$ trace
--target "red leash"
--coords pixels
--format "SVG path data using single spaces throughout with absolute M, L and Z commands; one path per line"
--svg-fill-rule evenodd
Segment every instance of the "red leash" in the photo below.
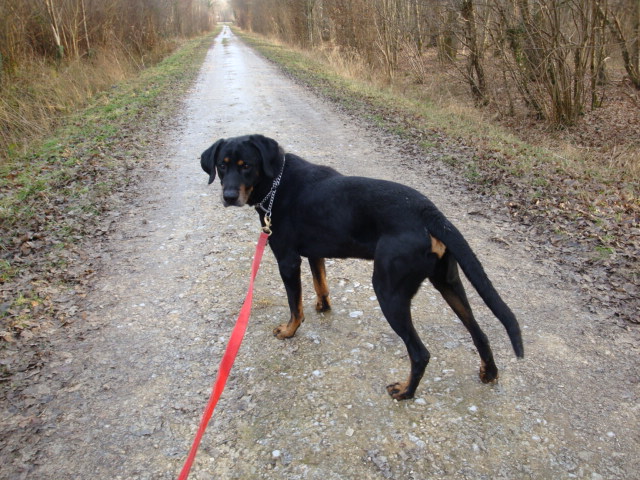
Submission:
M 201 440 L 216 405 L 224 389 L 227 380 L 246 330 L 250 314 L 252 303 L 254 280 L 258 272 L 261 260 L 269 235 L 261 232 L 256 249 L 256 253 L 253 262 L 249 286 L 246 298 L 240 312 L 239 316 L 220 364 L 217 377 L 208 403 L 203 414 L 201 421 L 189 454 L 178 478 L 180 480 L 186 480 L 195 457 Z

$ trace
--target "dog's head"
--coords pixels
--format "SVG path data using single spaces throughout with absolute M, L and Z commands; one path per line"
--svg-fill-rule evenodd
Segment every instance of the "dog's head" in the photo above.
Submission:
M 209 176 L 209 185 L 213 182 L 217 173 L 221 181 L 223 202 L 225 206 L 242 206 L 246 204 L 252 205 L 259 201 L 270 188 L 273 179 L 278 172 L 278 167 L 283 153 L 276 141 L 261 135 L 250 135 L 219 140 L 201 154 L 201 165 L 203 169 Z M 260 198 L 252 198 L 252 193 L 259 187 L 265 191 Z

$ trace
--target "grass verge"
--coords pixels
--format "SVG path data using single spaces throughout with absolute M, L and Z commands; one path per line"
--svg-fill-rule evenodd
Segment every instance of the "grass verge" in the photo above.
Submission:
M 628 321 L 638 323 L 637 313 L 640 309 L 640 245 L 640 179 L 621 168 L 615 168 L 593 158 L 562 155 L 558 152 L 522 141 L 516 135 L 493 123 L 476 109 L 441 107 L 437 103 L 345 74 L 316 52 L 299 51 L 244 32 L 237 32 L 245 41 L 283 69 L 288 74 L 323 96 L 335 102 L 348 112 L 418 147 L 425 153 L 442 150 L 443 145 L 456 145 L 465 155 L 436 155 L 475 191 L 498 204 L 529 237 L 535 234 L 536 246 L 544 255 L 555 251 L 558 261 L 571 266 L 574 272 L 569 277 L 588 297 L 592 310 L 602 309 Z
M 144 162 L 148 144 L 158 139 L 163 127 L 176 112 L 184 95 L 195 79 L 205 55 L 218 31 L 186 43 L 155 66 L 146 69 L 138 76 L 96 95 L 86 108 L 70 116 L 55 134 L 39 142 L 30 153 L 14 157 L 0 166 L 0 319 L 0 338 L 11 342 L 18 336 L 29 336 L 45 323 L 53 321 L 63 322 L 75 312 L 74 302 L 83 294 L 82 281 L 92 274 L 81 242 L 88 236 L 97 236 L 103 233 L 98 225 L 99 216 L 107 210 L 114 194 L 122 193 L 135 178 L 135 166 Z

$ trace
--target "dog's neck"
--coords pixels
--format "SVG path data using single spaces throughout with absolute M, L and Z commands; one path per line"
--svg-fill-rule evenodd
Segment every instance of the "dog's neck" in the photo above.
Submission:
M 255 203 L 255 207 L 258 212 L 261 212 L 270 217 L 277 190 L 281 182 L 285 167 L 286 163 L 286 157 L 283 151 L 282 160 L 279 172 L 277 176 L 273 180 L 270 190 L 263 196 L 261 201 Z M 259 192 L 255 191 L 252 193 L 252 197 Z

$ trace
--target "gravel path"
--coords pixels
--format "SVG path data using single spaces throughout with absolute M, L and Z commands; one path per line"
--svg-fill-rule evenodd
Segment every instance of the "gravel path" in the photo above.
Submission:
M 198 81 L 186 102 L 179 130 L 167 132 L 165 144 L 153 153 L 156 162 L 131 203 L 104 220 L 118 226 L 102 246 L 102 267 L 78 320 L 54 340 L 55 354 L 23 398 L 46 406 L 36 420 L 9 406 L 2 411 L 17 428 L 5 441 L 0 479 L 176 479 L 192 440 L 229 335 L 245 295 L 259 223 L 254 209 L 222 208 L 218 181 L 210 187 L 199 165 L 199 153 L 217 138 L 259 132 L 277 139 L 289 151 L 348 173 L 402 181 L 427 194 L 467 236 L 501 295 L 521 320 L 527 357 L 516 361 L 503 328 L 472 291 L 468 291 L 480 322 L 492 342 L 501 377 L 497 386 L 482 385 L 477 377 L 479 361 L 467 332 L 432 288 L 424 288 L 413 301 L 415 324 L 433 356 L 415 400 L 394 403 L 383 387 L 406 376 L 408 364 L 405 348 L 382 317 L 370 284 L 371 263 L 352 260 L 329 261 L 327 270 L 334 308 L 330 314 L 315 314 L 310 272 L 303 270 L 307 319 L 293 339 L 279 342 L 270 334 L 274 326 L 288 318 L 287 302 L 272 254 L 267 251 L 256 284 L 253 315 L 232 375 L 203 441 L 190 479 L 565 479 L 634 479 L 640 471 L 638 340 L 630 333 L 587 311 L 577 293 L 558 282 L 554 258 L 537 258 L 519 243 L 507 218 L 494 218 L 483 204 L 452 184 L 440 167 L 402 155 L 394 141 L 366 128 L 281 75 L 226 29 L 208 54 Z M 19 426 L 37 420 L 39 427 L 31 438 L 20 437 Z

